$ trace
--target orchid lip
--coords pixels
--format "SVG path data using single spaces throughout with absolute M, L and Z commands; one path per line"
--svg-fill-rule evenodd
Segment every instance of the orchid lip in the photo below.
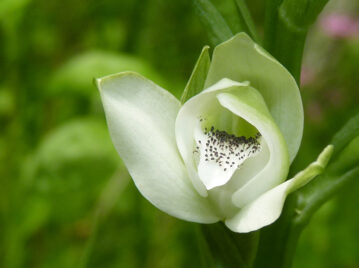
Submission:
M 217 129 L 213 126 L 209 128 L 205 127 L 203 130 L 199 123 L 199 126 L 195 131 L 195 135 L 196 147 L 194 151 L 195 157 L 199 155 L 198 172 L 200 178 L 208 190 L 223 185 L 229 181 L 235 171 L 240 168 L 244 164 L 245 160 L 258 154 L 261 150 L 261 135 L 258 131 L 255 136 L 249 137 L 230 134 L 226 131 Z M 201 118 L 199 122 L 203 122 Z

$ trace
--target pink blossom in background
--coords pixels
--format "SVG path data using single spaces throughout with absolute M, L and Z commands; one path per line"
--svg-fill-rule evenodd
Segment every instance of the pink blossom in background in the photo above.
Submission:
M 322 16 L 320 20 L 320 25 L 323 31 L 329 36 L 335 38 L 344 38 L 359 37 L 359 18 L 354 17 L 347 14 L 331 13 L 333 14 L 327 14 Z

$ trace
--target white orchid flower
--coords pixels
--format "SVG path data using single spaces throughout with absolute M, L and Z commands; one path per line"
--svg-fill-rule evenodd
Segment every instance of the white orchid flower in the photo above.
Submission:
M 183 105 L 167 91 L 136 73 L 126 72 L 97 79 L 97 84 L 100 91 L 110 132 L 114 145 L 127 167 L 139 191 L 156 207 L 173 216 L 184 220 L 202 223 L 214 223 L 222 220 L 233 232 L 250 232 L 272 223 L 279 217 L 287 195 L 308 182 L 324 168 L 332 148 L 327 148 L 315 162 L 292 179 L 285 182 L 290 163 L 294 159 L 301 141 L 303 125 L 303 110 L 299 90 L 295 81 L 288 71 L 277 61 L 249 38 L 246 34 L 240 33 L 215 48 L 210 62 L 207 47 L 203 50 L 186 89 Z

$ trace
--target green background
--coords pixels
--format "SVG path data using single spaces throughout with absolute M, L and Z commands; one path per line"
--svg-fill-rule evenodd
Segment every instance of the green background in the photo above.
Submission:
M 52 0 L 1 0 L 0 5 L 0 251 L 0 267 L 192 267 L 202 267 L 198 225 L 177 220 L 156 209 L 139 194 L 110 141 L 98 92 L 92 82 L 93 78 L 126 70 L 138 71 L 179 97 L 202 48 L 208 41 L 205 28 L 201 24 L 190 1 L 146 0 Z M 325 34 L 318 23 L 312 27 L 306 46 L 303 68 L 305 80 L 301 89 L 305 112 L 305 131 L 301 149 L 293 167 L 293 172 L 304 167 L 313 160 L 334 134 L 354 113 L 359 112 L 359 37 L 336 39 Z M 319 211 L 303 234 L 299 244 L 294 267 L 334 267 L 359 268 L 359 179 L 349 185 Z M 323 15 L 333 12 L 347 13 L 359 18 L 359 3 L 355 0 L 333 0 L 325 9 Z M 264 11 L 263 0 L 248 1 L 260 34 L 262 30 Z M 228 1 L 214 1 L 224 15 L 232 7 Z M 235 18 L 225 16 L 230 25 Z

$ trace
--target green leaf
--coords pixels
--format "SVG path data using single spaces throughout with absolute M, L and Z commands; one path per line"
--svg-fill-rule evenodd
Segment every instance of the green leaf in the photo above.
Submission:
M 106 124 L 101 120 L 86 118 L 78 118 L 60 126 L 45 136 L 38 148 L 25 167 L 23 172 L 27 177 L 27 183 L 33 187 L 35 192 L 46 197 L 50 206 L 51 216 L 60 221 L 64 221 L 77 219 L 87 213 L 90 208 L 90 205 L 97 197 L 102 186 L 111 175 L 120 163 L 120 160 L 114 149 L 107 131 Z M 62 199 L 62 203 L 57 201 Z
M 212 3 L 208 0 L 194 0 L 194 5 L 197 12 L 202 22 L 205 26 L 211 42 L 214 45 L 216 45 L 227 40 L 233 36 L 233 34 L 229 26 L 220 13 Z
M 336 155 L 343 150 L 345 146 L 347 146 L 355 137 L 359 135 L 359 114 L 358 114 L 353 117 L 336 133 L 331 142 L 335 147 L 334 150 L 334 156 L 338 156 Z
M 292 74 L 298 83 L 300 82 L 300 77 L 303 51 L 306 38 L 309 27 L 315 20 L 327 2 L 329 0 L 282 0 L 268 0 L 268 4 L 266 14 L 265 37 L 265 48 L 283 64 Z
M 210 46 L 205 46 L 202 50 L 202 51 L 196 63 L 189 80 L 185 88 L 181 98 L 181 104 L 184 104 L 187 100 L 201 92 L 204 88 L 205 81 L 206 79 L 210 64 L 209 47 Z
M 260 43 L 256 28 L 250 13 L 246 4 L 245 0 L 234 0 L 234 1 L 236 5 L 239 16 L 242 22 L 246 27 L 246 31 L 252 38 L 255 42 Z
M 276 34 L 280 34 L 276 30 L 278 18 L 278 8 L 283 0 L 266 0 L 265 3 L 265 15 L 264 34 L 263 47 L 270 52 L 274 51 L 273 50 L 274 43 L 276 36 Z
M 314 22 L 319 14 L 322 10 L 329 0 L 295 0 L 297 1 L 289 0 L 283 0 L 283 1 L 279 9 L 279 13 L 282 18 L 286 23 L 288 27 L 293 29 L 293 31 L 298 31 L 307 30 L 306 28 Z
M 123 71 L 130 71 L 139 72 L 155 81 L 165 87 L 166 84 L 156 71 L 146 62 L 140 58 L 125 54 L 114 53 L 102 51 L 88 51 L 74 57 L 67 61 L 54 73 L 50 79 L 48 94 L 54 96 L 75 95 L 83 97 L 92 96 L 97 93 L 92 82 L 93 78 L 97 77 L 101 77 L 111 73 L 115 73 Z

